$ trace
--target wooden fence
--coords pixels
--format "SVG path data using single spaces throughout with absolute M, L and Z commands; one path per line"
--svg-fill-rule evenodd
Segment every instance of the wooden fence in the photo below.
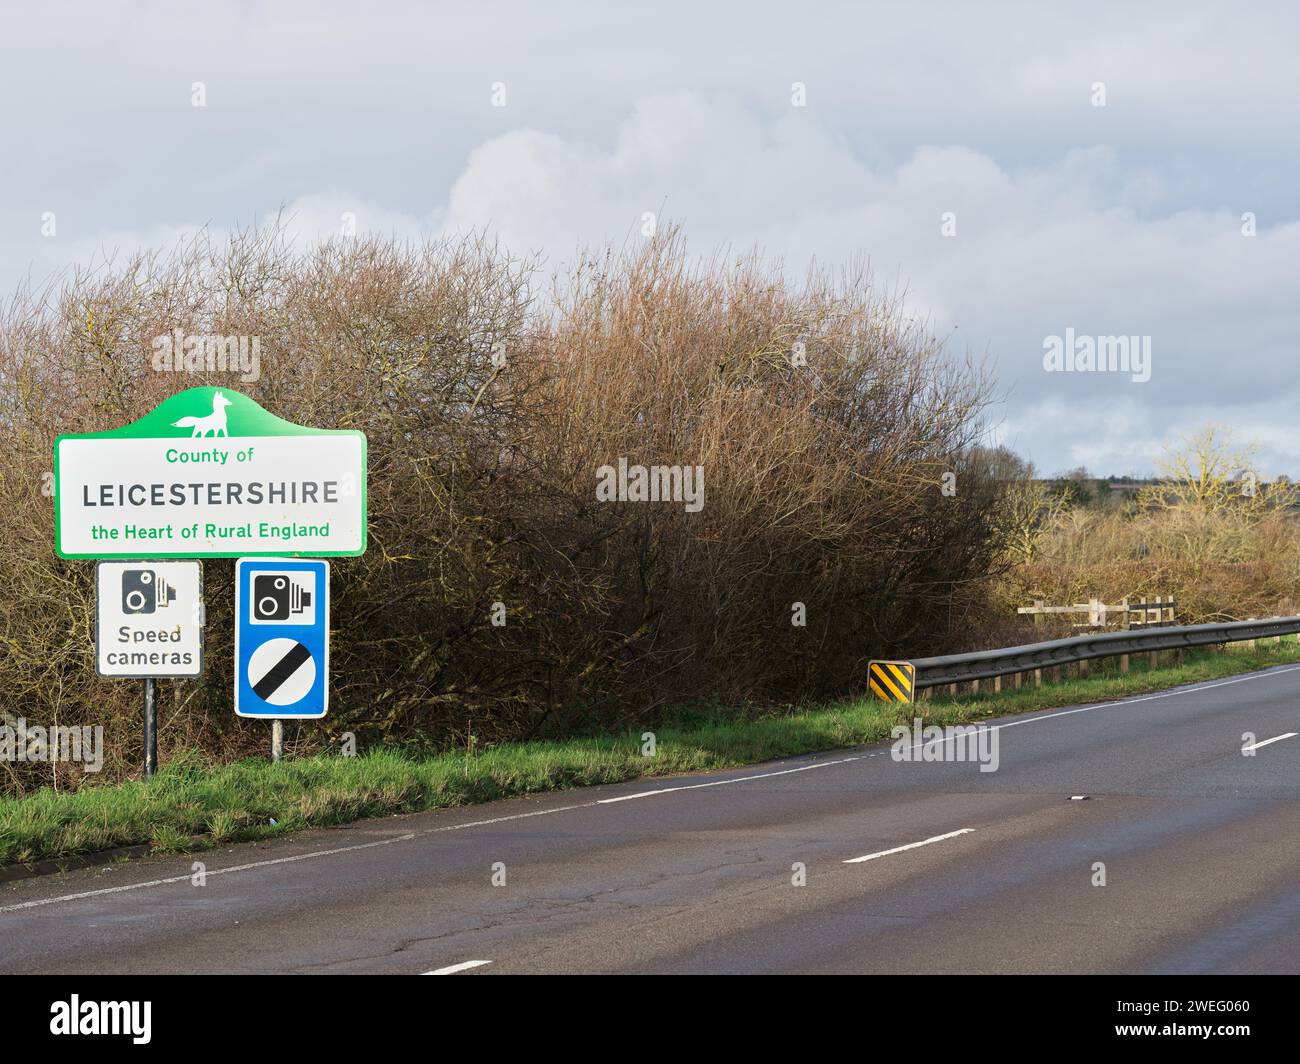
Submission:
M 1018 608 L 1018 614 L 1032 615 L 1036 625 L 1042 625 L 1047 615 L 1086 615 L 1086 620 L 1073 622 L 1073 627 L 1102 628 L 1114 623 L 1124 630 L 1174 624 L 1176 601 L 1172 595 L 1157 595 L 1149 599 L 1145 596 L 1125 597 L 1118 605 L 1109 605 L 1095 598 L 1086 603 L 1063 606 L 1048 606 L 1041 600 L 1035 600 L 1032 606 Z

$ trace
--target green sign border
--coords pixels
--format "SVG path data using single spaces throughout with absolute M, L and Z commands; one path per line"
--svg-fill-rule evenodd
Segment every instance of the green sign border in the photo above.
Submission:
M 248 396 L 227 387 L 198 387 L 179 392 L 160 403 L 155 409 L 138 420 L 120 428 L 94 433 L 59 435 L 54 442 L 55 522 L 55 548 L 57 556 L 67 559 L 178 559 L 264 557 L 354 557 L 364 554 L 368 541 L 368 443 L 365 434 L 358 430 L 319 429 L 295 424 L 270 413 Z M 197 409 L 211 408 L 217 391 L 230 399 L 228 419 L 237 423 L 240 431 L 228 433 L 230 439 L 290 436 L 353 436 L 361 439 L 361 475 L 362 540 L 359 549 L 351 551 L 286 551 L 282 545 L 276 550 L 214 552 L 197 550 L 150 554 L 135 550 L 122 553 L 64 553 L 61 541 L 61 487 L 59 465 L 59 445 L 65 440 L 120 439 L 191 439 L 190 429 L 176 426 L 174 422 Z

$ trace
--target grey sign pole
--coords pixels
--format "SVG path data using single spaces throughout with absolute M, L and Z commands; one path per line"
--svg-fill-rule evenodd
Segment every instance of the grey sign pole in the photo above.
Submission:
M 143 683 L 145 776 L 151 776 L 157 771 L 157 681 L 153 678 L 144 678 Z
M 279 762 L 283 754 L 283 722 L 279 719 L 274 719 L 272 723 L 272 762 Z

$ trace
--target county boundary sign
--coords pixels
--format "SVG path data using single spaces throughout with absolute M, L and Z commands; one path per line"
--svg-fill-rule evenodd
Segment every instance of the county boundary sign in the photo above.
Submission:
M 326 714 L 328 682 L 329 567 L 326 561 L 283 558 L 279 559 L 239 559 L 236 564 L 235 709 L 238 716 L 270 718 L 320 718 Z
M 132 424 L 106 432 L 59 436 L 54 445 L 56 552 L 63 558 L 183 558 L 304 555 L 356 556 L 366 548 L 366 438 L 360 431 L 316 429 L 297 425 L 270 414 L 252 399 L 228 388 L 202 387 L 178 393 Z

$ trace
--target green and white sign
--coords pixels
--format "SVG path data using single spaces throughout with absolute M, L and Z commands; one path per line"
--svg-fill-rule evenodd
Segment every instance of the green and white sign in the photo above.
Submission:
M 202 387 L 172 396 L 143 418 L 122 428 L 99 433 L 60 436 L 55 442 L 56 552 L 64 558 L 134 558 L 268 556 L 355 556 L 365 552 L 367 531 L 366 438 L 360 431 L 314 429 L 276 418 L 247 396 L 226 388 Z

